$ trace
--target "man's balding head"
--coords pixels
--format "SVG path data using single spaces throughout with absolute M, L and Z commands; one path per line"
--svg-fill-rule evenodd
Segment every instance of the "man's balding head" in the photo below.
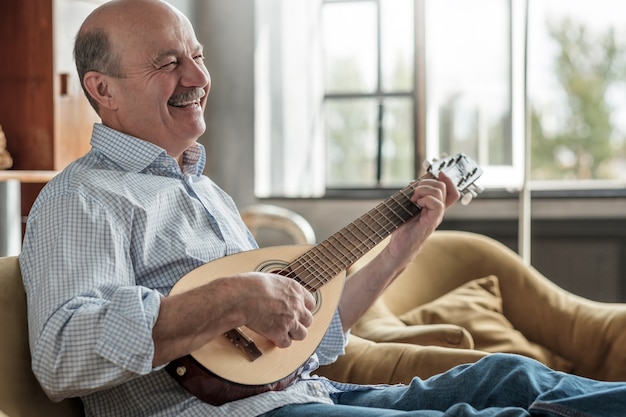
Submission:
M 186 17 L 171 5 L 160 0 L 111 0 L 96 8 L 85 20 L 81 26 L 77 35 L 74 48 L 74 57 L 80 82 L 87 98 L 94 109 L 99 112 L 98 104 L 85 88 L 84 81 L 85 74 L 90 71 L 96 71 L 106 75 L 120 78 L 125 76 L 122 63 L 122 55 L 125 43 L 132 42 L 133 32 L 145 30 L 147 26 L 154 25 L 164 13 L 185 21 L 189 23 Z
M 75 58 L 82 86 L 92 105 L 101 117 L 103 124 L 118 131 L 150 142 L 166 150 L 171 155 L 177 158 L 205 131 L 204 111 L 210 87 L 210 75 L 204 63 L 203 47 L 198 41 L 190 21 L 178 10 L 166 2 L 157 0 L 112 0 L 102 5 L 89 15 L 79 30 L 75 46 Z

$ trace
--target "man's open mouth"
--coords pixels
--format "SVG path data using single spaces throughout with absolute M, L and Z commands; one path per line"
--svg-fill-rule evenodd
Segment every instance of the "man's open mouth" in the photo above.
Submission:
M 203 89 L 198 88 L 186 93 L 174 95 L 168 101 L 168 105 L 181 108 L 191 106 L 200 105 L 202 97 L 204 97 L 205 93 Z

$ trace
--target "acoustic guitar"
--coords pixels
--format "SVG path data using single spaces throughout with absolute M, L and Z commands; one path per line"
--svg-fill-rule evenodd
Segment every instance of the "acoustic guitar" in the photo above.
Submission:
M 208 263 L 183 276 L 172 288 L 171 294 L 178 294 L 206 284 L 218 278 L 238 273 L 254 271 L 276 273 L 294 279 L 314 295 L 316 302 L 312 323 L 304 340 L 294 341 L 289 348 L 278 348 L 270 341 L 247 327 L 233 329 L 214 339 L 194 352 L 171 362 L 166 368 L 170 375 L 192 394 L 210 404 L 218 405 L 268 391 L 283 389 L 297 378 L 303 366 L 319 345 L 334 315 L 340 299 L 345 279 L 346 269 L 408 220 L 420 213 L 421 208 L 410 200 L 419 181 L 426 178 L 437 178 L 442 171 L 452 179 L 462 196 L 462 202 L 466 204 L 481 191 L 475 183 L 482 173 L 481 167 L 463 153 L 433 161 L 428 167 L 426 174 L 394 194 L 347 226 L 317 245 L 292 245 L 263 248 L 227 256 Z

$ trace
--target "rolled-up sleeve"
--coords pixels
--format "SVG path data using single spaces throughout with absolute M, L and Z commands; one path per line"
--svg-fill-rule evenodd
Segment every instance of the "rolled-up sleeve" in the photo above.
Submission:
M 152 335 L 152 328 L 157 318 L 160 300 L 159 294 L 143 287 L 124 287 L 117 290 L 108 304 L 102 322 L 102 331 L 98 336 L 96 351 L 100 356 L 124 369 L 137 374 L 146 374 L 152 370 L 151 366 L 154 350 Z

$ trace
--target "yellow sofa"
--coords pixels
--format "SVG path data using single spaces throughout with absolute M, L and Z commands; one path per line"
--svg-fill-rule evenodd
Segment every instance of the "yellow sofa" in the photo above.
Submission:
M 0 352 L 0 416 L 17 417 L 66 417 L 82 415 L 82 406 L 80 400 L 68 400 L 57 403 L 51 402 L 39 385 L 30 368 L 30 353 L 29 349 L 26 308 L 26 297 L 21 278 L 17 257 L 5 257 L 0 259 L 0 320 L 1 325 Z
M 360 337 L 336 363 L 321 369 L 320 373 L 335 379 L 362 382 L 408 382 L 414 375 L 428 377 L 457 362 L 470 361 L 490 352 L 510 352 L 532 357 L 556 369 L 596 379 L 626 381 L 626 305 L 594 302 L 572 294 L 557 286 L 533 268 L 526 266 L 518 255 L 499 242 L 485 236 L 467 232 L 451 231 L 437 231 L 429 239 L 416 259 L 390 287 L 353 328 L 353 334 Z M 397 364 L 382 351 L 377 356 L 369 352 L 366 359 L 360 352 L 371 345 L 366 341 L 395 345 L 410 345 L 414 348 L 409 359 L 403 356 L 410 354 L 404 350 Z M 384 241 L 352 267 L 357 268 L 383 248 Z
M 469 233 L 437 231 L 429 240 L 415 261 L 389 289 L 355 327 L 346 354 L 334 364 L 320 368 L 319 373 L 338 380 L 366 383 L 389 382 L 405 382 L 415 375 L 426 377 L 461 363 L 472 362 L 489 353 L 487 349 L 511 351 L 541 356 L 553 366 L 578 374 L 606 380 L 626 380 L 626 305 L 597 303 L 572 295 L 557 287 L 534 270 L 524 266 L 515 254 L 500 244 L 486 237 Z M 80 400 L 67 400 L 56 404 L 48 400 L 31 372 L 26 315 L 26 300 L 16 257 L 0 258 L 0 312 L 2 327 L 0 342 L 0 412 L 10 417 L 55 416 L 81 416 Z M 441 310 L 446 314 L 457 309 L 464 318 L 486 315 L 469 323 L 442 323 Z M 487 278 L 468 288 L 456 288 L 482 277 Z M 352 267 L 357 268 L 372 257 L 371 253 Z M 479 305 L 478 312 L 467 312 Z

